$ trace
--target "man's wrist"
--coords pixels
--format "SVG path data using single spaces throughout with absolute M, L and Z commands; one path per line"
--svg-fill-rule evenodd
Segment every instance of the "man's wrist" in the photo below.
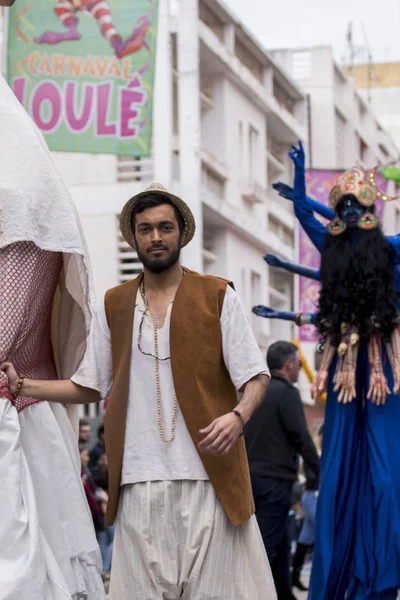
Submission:
M 239 409 L 235 409 L 232 411 L 237 418 L 241 425 L 241 431 L 240 435 L 242 436 L 244 433 L 245 421 L 242 415 L 241 411 L 237 410 Z

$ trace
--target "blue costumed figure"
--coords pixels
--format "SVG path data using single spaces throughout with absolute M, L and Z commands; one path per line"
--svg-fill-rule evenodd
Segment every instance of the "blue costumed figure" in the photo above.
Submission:
M 320 332 L 324 346 L 321 366 L 311 390 L 315 396 L 327 389 L 327 396 L 315 549 L 309 596 L 309 600 L 396 600 L 400 581 L 400 450 L 399 438 L 400 418 L 400 347 L 398 267 L 400 263 L 400 236 L 383 236 L 374 205 L 377 199 L 394 200 L 380 191 L 375 182 L 375 168 L 368 175 L 356 166 L 339 177 L 329 195 L 330 214 L 324 213 L 332 220 L 326 227 L 315 218 L 313 211 L 319 209 L 305 194 L 305 156 L 301 145 L 289 153 L 295 165 L 295 181 L 292 195 L 297 218 L 321 254 L 321 271 L 310 270 L 267 256 L 267 262 L 321 280 L 319 311 L 315 315 L 287 313 L 261 306 L 252 309 L 260 316 L 296 321 L 298 325 L 314 323 Z M 278 190 L 283 196 L 288 190 Z

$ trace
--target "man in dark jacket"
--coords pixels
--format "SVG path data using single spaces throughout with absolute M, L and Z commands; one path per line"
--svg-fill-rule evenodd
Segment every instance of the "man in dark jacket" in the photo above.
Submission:
M 288 342 L 281 341 L 273 344 L 268 350 L 267 359 L 272 378 L 269 388 L 262 403 L 247 425 L 245 435 L 258 523 L 270 562 L 279 600 L 292 600 L 291 582 L 289 560 L 289 545 L 287 533 L 287 519 L 290 508 L 293 484 L 298 478 L 299 454 L 318 479 L 319 473 L 319 457 L 307 427 L 302 402 L 298 391 L 293 384 L 297 381 L 301 364 L 296 346 Z

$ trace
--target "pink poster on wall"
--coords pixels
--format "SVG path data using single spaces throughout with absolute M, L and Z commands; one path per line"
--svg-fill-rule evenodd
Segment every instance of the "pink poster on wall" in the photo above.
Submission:
M 329 170 L 309 169 L 306 174 L 307 195 L 322 203 L 327 205 L 330 190 L 333 186 L 336 178 L 343 171 Z M 299 311 L 304 312 L 315 313 L 318 309 L 319 290 L 320 286 L 319 282 L 303 277 L 299 277 Z M 301 265 L 314 269 L 319 269 L 321 256 L 301 226 L 300 228 L 299 239 L 299 261 Z M 301 341 L 318 341 L 318 336 L 315 327 L 311 325 L 307 325 L 300 328 L 300 337 Z M 381 174 L 377 174 L 376 179 L 377 183 L 382 191 L 386 193 L 387 183 Z M 377 205 L 377 214 L 382 217 L 383 210 L 383 206 L 380 201 Z M 316 217 L 325 224 L 327 221 L 318 215 Z

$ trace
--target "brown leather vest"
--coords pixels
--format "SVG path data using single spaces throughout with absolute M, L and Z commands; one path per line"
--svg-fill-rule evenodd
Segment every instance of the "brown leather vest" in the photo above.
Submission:
M 206 427 L 216 418 L 231 411 L 237 404 L 236 393 L 223 359 L 220 317 L 228 282 L 218 278 L 200 275 L 185 269 L 185 275 L 175 297 L 171 314 L 170 337 L 171 366 L 175 388 L 180 408 L 193 441 L 196 447 L 202 438 L 198 431 Z M 111 335 L 113 384 L 105 416 L 105 437 L 109 471 L 109 497 L 107 513 L 107 525 L 115 520 L 118 504 L 123 459 L 130 370 L 134 311 L 136 296 L 142 275 L 135 279 L 107 291 L 105 299 L 105 308 Z M 243 436 L 234 446 L 227 456 L 221 457 L 199 454 L 212 484 L 232 524 L 238 525 L 249 519 L 254 512 L 254 506 L 247 458 Z

